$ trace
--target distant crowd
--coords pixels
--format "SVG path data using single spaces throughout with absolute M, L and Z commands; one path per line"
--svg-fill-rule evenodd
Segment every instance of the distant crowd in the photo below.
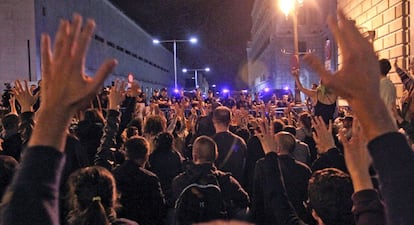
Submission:
M 308 89 L 301 84 L 298 70 L 291 71 L 300 91 L 308 97 L 306 106 L 297 108 L 289 94 L 279 98 L 275 95 L 265 103 L 258 94 L 242 93 L 235 99 L 228 95 L 216 99 L 212 91 L 204 99 L 199 89 L 192 97 L 186 97 L 182 92 L 169 97 L 167 89 L 155 90 L 148 100 L 137 82 L 127 83 L 117 79 L 110 88 L 101 89 L 104 81 L 117 64 L 116 60 L 105 61 L 93 78 L 86 76 L 83 71 L 87 48 L 95 26 L 94 21 L 90 20 L 83 24 L 81 15 L 75 14 L 71 21 L 62 20 L 52 46 L 50 36 L 42 35 L 41 51 L 42 61 L 42 82 L 30 88 L 27 81 L 16 81 L 3 97 L 3 105 L 7 112 L 1 119 L 0 180 L 0 225 L 40 224 L 97 225 L 244 224 L 271 225 L 313 225 L 414 224 L 414 154 L 411 146 L 414 140 L 414 104 L 411 104 L 414 79 L 395 62 L 394 67 L 404 84 L 405 94 L 400 103 L 396 105 L 395 87 L 390 85 L 387 75 L 391 69 L 391 63 L 385 59 L 378 60 L 369 42 L 359 32 L 355 24 L 340 11 L 337 20 L 330 18 L 328 23 L 341 49 L 343 60 L 342 68 L 334 74 L 326 70 L 316 57 L 307 54 L 305 61 L 321 76 L 321 84 Z M 339 96 L 349 101 L 349 111 L 338 110 L 337 101 Z

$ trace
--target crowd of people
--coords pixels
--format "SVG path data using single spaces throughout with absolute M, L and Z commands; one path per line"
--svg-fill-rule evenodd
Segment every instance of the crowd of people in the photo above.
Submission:
M 414 80 L 395 63 L 396 69 L 407 89 L 407 97 L 403 99 L 402 110 L 389 106 L 382 96 L 381 77 L 391 69 L 386 62 L 378 61 L 370 42 L 361 35 L 354 23 L 339 10 L 337 19 L 330 17 L 327 22 L 341 50 L 343 59 L 341 69 L 333 74 L 325 69 L 315 56 L 307 55 L 304 60 L 321 76 L 321 85 L 313 90 L 304 88 L 300 83 L 298 71 L 291 71 L 301 90 L 313 100 L 313 111 L 296 113 L 287 98 L 265 104 L 256 96 L 242 95 L 238 101 L 228 97 L 216 101 L 211 93 L 205 100 L 198 91 L 193 99 L 177 96 L 168 98 L 166 89 L 154 93 L 147 107 L 145 97 L 136 82 L 128 87 L 125 81 L 115 81 L 112 86 L 99 94 L 105 80 L 117 63 L 115 59 L 106 60 L 92 78 L 84 74 L 84 62 L 95 24 L 93 20 L 88 20 L 84 26 L 80 14 L 74 14 L 71 21 L 61 20 L 52 48 L 51 38 L 46 34 L 42 34 L 41 45 L 42 82 L 40 89 L 32 90 L 26 82 L 16 81 L 10 100 L 10 112 L 2 118 L 2 147 L 0 159 L 0 224 L 9 225 L 37 224 L 99 225 L 210 224 L 305 225 L 414 224 L 414 156 L 410 144 L 413 134 L 411 95 Z M 337 96 L 345 97 L 353 112 L 336 118 L 334 110 Z M 285 105 L 284 115 L 276 115 L 274 108 Z M 397 125 L 405 131 L 399 133 Z

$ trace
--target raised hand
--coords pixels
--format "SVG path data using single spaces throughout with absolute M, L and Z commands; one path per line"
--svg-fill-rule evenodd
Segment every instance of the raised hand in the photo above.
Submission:
M 292 69 L 291 71 L 291 75 L 296 78 L 300 77 L 299 76 L 299 69 Z
M 120 105 L 124 101 L 125 97 L 125 93 L 126 93 L 125 89 L 126 85 L 125 81 L 122 81 L 116 80 L 114 86 L 110 89 L 108 97 L 109 103 L 108 105 L 109 109 L 116 110 L 118 110 Z
M 87 76 L 84 71 L 85 67 L 86 55 L 95 26 L 95 22 L 89 19 L 81 30 L 82 22 L 82 17 L 78 14 L 74 14 L 71 22 L 65 20 L 61 20 L 55 39 L 54 47 L 52 52 L 50 36 L 42 33 L 41 44 L 42 89 L 41 94 L 42 102 L 38 112 L 37 123 L 28 146 L 40 145 L 53 147 L 63 152 L 66 135 L 66 131 L 72 117 L 79 109 L 88 104 L 100 89 L 105 79 L 118 63 L 114 59 L 108 60 L 101 65 L 93 78 Z
M 373 188 L 372 182 L 369 173 L 369 168 L 372 162 L 372 160 L 367 148 L 367 142 L 359 122 L 355 117 L 353 121 L 352 132 L 352 137 L 349 141 L 345 136 L 345 131 L 341 130 L 339 133 L 341 139 L 344 147 L 344 155 L 346 164 L 351 176 L 353 183 L 355 192 L 362 190 L 369 189 Z
M 13 114 L 18 115 L 18 113 L 16 107 L 16 97 L 13 95 L 11 95 L 9 100 L 10 108 L 10 113 Z
M 394 62 L 394 67 L 395 69 L 399 68 L 398 62 L 398 58 L 396 58 Z
M 258 137 L 262 145 L 263 151 L 264 149 L 265 154 L 272 152 L 276 152 L 276 143 L 275 145 L 273 126 L 271 123 L 269 127 L 269 125 L 267 120 L 262 120 L 258 122 L 261 132 L 262 133 L 258 135 Z
M 328 128 L 326 125 L 322 117 L 318 116 L 313 119 L 312 122 L 313 127 L 315 130 L 313 133 L 313 137 L 315 141 L 318 153 L 318 154 L 322 154 L 335 147 L 335 142 L 332 133 L 332 121 L 329 121 L 329 123 Z
M 65 20 L 61 20 L 59 28 L 56 34 L 53 52 L 52 52 L 49 35 L 42 34 L 42 45 L 41 49 L 42 61 L 42 82 L 43 82 L 41 94 L 43 111 L 45 108 L 65 111 L 65 115 L 69 117 L 84 105 L 88 104 L 96 94 L 101 87 L 105 79 L 113 69 L 117 63 L 114 59 L 108 60 L 100 66 L 93 78 L 87 76 L 84 71 L 85 65 L 85 58 L 95 26 L 95 22 L 89 19 L 81 31 L 82 21 L 82 17 L 78 14 L 74 14 L 71 22 Z
M 32 107 L 36 102 L 39 97 L 39 92 L 35 95 L 34 96 L 28 86 L 28 82 L 24 79 L 24 89 L 23 87 L 20 80 L 16 80 L 15 82 L 15 86 L 13 90 L 13 93 L 16 99 L 19 103 L 21 107 L 21 112 L 23 112 L 32 111 Z
M 379 93 L 379 79 L 380 73 L 378 63 L 378 58 L 374 52 L 372 44 L 366 39 L 361 34 L 353 21 L 347 19 L 343 12 L 339 10 L 338 15 L 339 22 L 330 16 L 328 19 L 328 24 L 339 46 L 342 58 L 341 68 L 333 74 L 325 69 L 322 63 L 313 55 L 309 55 L 305 56 L 305 60 L 320 76 L 323 84 L 331 89 L 337 95 L 345 98 L 353 109 L 356 115 L 360 120 L 367 133 L 367 139 L 370 140 L 385 133 L 396 131 L 396 128 L 387 111 Z M 369 104 L 369 110 L 366 109 Z
M 342 58 L 343 60 L 341 69 L 333 74 L 325 69 L 321 62 L 313 55 L 309 55 L 305 56 L 305 60 L 311 67 L 317 71 L 321 78 L 324 85 L 328 86 L 335 91 L 335 93 L 343 97 L 352 102 L 357 99 L 361 99 L 374 97 L 379 97 L 379 77 L 380 73 L 378 64 L 378 60 L 373 50 L 372 44 L 366 39 L 362 37 L 354 22 L 346 18 L 342 11 L 338 11 L 339 22 L 330 16 L 328 19 L 328 24 L 341 50 Z

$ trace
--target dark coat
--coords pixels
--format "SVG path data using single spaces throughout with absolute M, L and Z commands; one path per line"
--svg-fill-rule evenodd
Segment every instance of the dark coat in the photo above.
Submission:
M 283 179 L 287 194 L 292 205 L 301 219 L 308 222 L 312 221 L 312 217 L 310 213 L 306 209 L 303 203 L 308 200 L 308 187 L 309 179 L 312 173 L 310 169 L 307 165 L 296 160 L 287 155 L 279 155 L 279 161 Z
M 262 159 L 265 155 L 261 143 L 258 137 L 257 136 L 252 136 L 247 144 L 247 153 L 245 171 L 245 188 L 251 197 L 252 196 L 253 190 L 254 171 L 257 160 Z
M 215 164 L 219 170 L 226 172 L 230 172 L 234 178 L 235 178 L 242 184 L 244 184 L 244 170 L 245 166 L 246 158 L 247 147 L 243 139 L 236 135 L 230 132 L 221 132 L 216 134 L 211 138 L 216 142 L 218 149 L 219 153 Z M 226 162 L 226 159 L 229 154 L 230 156 Z
M 160 181 L 163 193 L 164 193 L 167 202 L 167 206 L 171 207 L 174 205 L 172 199 L 172 191 L 171 184 L 172 186 L 172 181 L 178 174 L 182 172 L 182 164 L 181 159 L 178 153 L 173 150 L 169 150 L 165 151 L 154 151 L 149 157 L 149 162 L 148 160 L 149 167 L 148 169 L 157 175 Z
M 136 163 L 130 160 L 126 160 L 125 162 L 113 171 L 117 186 L 117 188 L 121 195 L 120 202 L 122 206 L 118 215 L 122 217 L 136 221 L 141 225 L 159 225 L 163 224 L 163 219 L 165 216 L 165 204 L 164 197 L 158 177 L 153 173 L 141 167 Z
M 346 166 L 344 157 L 342 153 L 340 152 L 338 148 L 333 148 L 322 154 L 319 158 L 315 160 L 311 167 L 312 171 L 313 172 L 327 168 L 335 168 L 340 170 L 346 173 L 349 173 Z
M 288 198 L 279 166 L 278 157 L 276 153 L 272 152 L 265 155 L 265 157 L 257 161 L 255 171 L 252 204 L 252 221 L 258 225 L 297 225 L 304 224 L 297 216 L 295 211 Z

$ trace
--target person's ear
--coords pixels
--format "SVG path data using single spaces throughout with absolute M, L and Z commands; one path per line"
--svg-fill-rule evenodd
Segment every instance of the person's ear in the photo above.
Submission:
M 149 158 L 149 152 L 146 153 L 144 158 L 145 162 L 147 162 Z

